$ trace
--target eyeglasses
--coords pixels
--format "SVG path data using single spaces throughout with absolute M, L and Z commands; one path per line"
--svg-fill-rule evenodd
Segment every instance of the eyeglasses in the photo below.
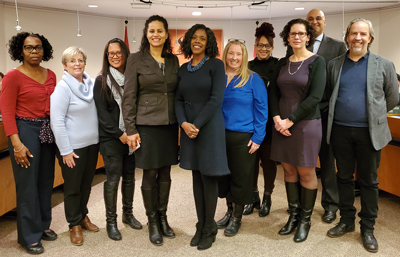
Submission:
M 265 46 L 266 50 L 268 50 L 272 48 L 272 46 L 268 44 L 266 44 L 258 43 L 256 46 L 258 47 L 256 48 L 263 49 Z
M 243 44 L 245 44 L 246 41 L 242 39 L 231 38 L 227 40 L 229 41 L 227 42 L 233 42 L 237 41 Z
M 34 50 L 36 50 L 37 53 L 39 53 L 43 52 L 43 47 L 42 45 L 38 45 L 34 47 L 34 46 L 29 45 L 25 45 L 24 47 L 23 45 L 24 50 L 29 53 L 30 53 Z
M 78 62 L 78 64 L 85 64 L 85 60 L 83 59 L 70 59 L 68 62 L 71 64 L 76 64 L 74 63 Z
M 301 32 L 295 33 L 297 32 L 291 32 L 290 34 L 289 32 L 289 37 L 292 38 L 296 38 L 294 37 L 299 36 L 299 38 L 303 38 L 308 34 L 305 32 Z
M 114 58 L 115 54 L 117 57 L 122 57 L 122 52 L 115 52 L 117 53 L 112 52 L 108 52 L 107 54 L 108 58 Z

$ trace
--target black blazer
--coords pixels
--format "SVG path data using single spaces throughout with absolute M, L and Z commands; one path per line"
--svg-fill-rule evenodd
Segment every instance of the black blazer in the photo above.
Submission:
M 129 148 L 127 144 L 123 144 L 118 138 L 124 133 L 119 128 L 119 120 L 120 110 L 118 105 L 115 100 L 108 101 L 103 97 L 102 86 L 102 77 L 100 74 L 96 79 L 94 86 L 94 98 L 96 106 L 99 123 L 100 151 L 101 154 L 106 156 L 121 155 L 128 154 Z M 107 86 L 107 94 L 112 95 L 111 91 Z

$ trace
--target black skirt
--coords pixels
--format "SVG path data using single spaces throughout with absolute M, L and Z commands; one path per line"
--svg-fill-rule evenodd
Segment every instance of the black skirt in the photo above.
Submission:
M 137 125 L 137 129 L 139 133 L 141 140 L 141 146 L 135 153 L 136 167 L 144 169 L 157 169 L 165 166 L 176 165 L 178 162 L 178 124 L 172 124 L 168 125 L 149 126 L 145 125 Z

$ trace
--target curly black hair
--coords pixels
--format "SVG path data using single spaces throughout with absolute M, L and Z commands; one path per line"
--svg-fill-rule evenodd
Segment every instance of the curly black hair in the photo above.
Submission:
M 12 37 L 9 41 L 8 45 L 9 47 L 8 53 L 9 53 L 12 60 L 14 61 L 18 60 L 19 62 L 23 62 L 24 60 L 22 53 L 23 49 L 24 41 L 27 37 L 35 37 L 40 39 L 42 43 L 43 49 L 43 54 L 42 61 L 48 61 L 53 58 L 53 49 L 51 45 L 47 39 L 43 36 L 36 33 L 30 32 L 20 32 Z
M 273 40 L 275 37 L 274 29 L 273 25 L 267 22 L 263 22 L 260 27 L 257 28 L 255 34 L 256 39 L 257 41 L 263 36 L 265 36 L 267 39 L 270 45 L 272 46 L 274 45 Z
M 219 55 L 219 52 L 217 42 L 214 34 L 212 30 L 204 25 L 205 24 L 195 24 L 185 33 L 184 38 L 181 44 L 180 49 L 180 50 L 183 54 L 185 58 L 189 58 L 193 55 L 191 48 L 191 40 L 194 34 L 198 29 L 201 29 L 205 30 L 207 37 L 207 43 L 206 47 L 205 54 L 211 58 L 214 58 Z
M 147 33 L 149 25 L 151 22 L 156 21 L 162 22 L 166 31 L 166 33 L 168 36 L 164 44 L 161 56 L 164 58 L 167 57 L 167 58 L 172 56 L 173 55 L 172 50 L 170 38 L 168 31 L 168 24 L 167 20 L 163 17 L 158 15 L 153 15 L 148 18 L 145 23 L 145 26 L 143 30 L 143 34 L 141 42 L 141 45 L 139 49 L 140 52 L 145 52 L 150 50 L 150 44 L 147 37 Z
M 311 26 L 309 22 L 303 19 L 299 18 L 295 19 L 293 19 L 286 24 L 282 32 L 279 34 L 280 36 L 283 40 L 284 46 L 288 46 L 289 44 L 288 40 L 290 31 L 292 26 L 295 24 L 302 24 L 305 26 L 306 30 L 307 36 L 309 35 L 310 36 L 310 40 L 308 42 L 309 45 L 313 45 L 314 42 L 316 37 L 315 34 L 316 33 L 314 28 Z

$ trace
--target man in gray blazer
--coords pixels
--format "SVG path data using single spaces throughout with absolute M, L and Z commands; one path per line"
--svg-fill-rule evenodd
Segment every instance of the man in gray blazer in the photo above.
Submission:
M 332 223 L 336 218 L 336 213 L 338 209 L 338 205 L 339 199 L 336 181 L 336 175 L 335 162 L 331 147 L 326 142 L 326 137 L 328 114 L 328 100 L 324 96 L 319 105 L 321 113 L 322 131 L 323 138 L 322 136 L 321 146 L 319 154 L 320 166 L 320 173 L 322 188 L 321 204 L 325 211 L 322 217 L 322 220 L 327 223 Z M 323 31 L 326 25 L 326 21 L 324 13 L 318 9 L 312 9 L 307 15 L 306 20 L 312 25 L 316 32 L 316 39 L 313 45 L 308 46 L 307 49 L 321 56 L 325 59 L 326 65 L 331 60 L 345 53 L 346 51 L 346 46 L 344 42 L 329 37 L 324 34 Z M 287 57 L 293 54 L 292 48 L 288 47 L 287 52 Z
M 326 91 L 328 98 L 330 95 L 327 137 L 327 142 L 331 144 L 338 168 L 337 177 L 337 183 L 339 194 L 340 222 L 326 234 L 330 237 L 338 237 L 355 230 L 355 218 L 356 210 L 354 203 L 353 173 L 357 170 L 357 179 L 360 185 L 361 199 L 361 211 L 357 214 L 361 219 L 361 235 L 363 243 L 365 249 L 371 252 L 378 252 L 378 244 L 373 232 L 378 209 L 378 197 L 379 191 L 378 187 L 377 170 L 380 164 L 381 150 L 391 139 L 391 135 L 387 121 L 386 113 L 396 106 L 399 96 L 395 67 L 390 61 L 369 51 L 369 47 L 374 39 L 374 32 L 371 22 L 364 19 L 358 18 L 351 21 L 346 32 L 345 40 L 349 50 L 346 54 L 334 59 L 328 64 L 327 73 L 327 87 Z

